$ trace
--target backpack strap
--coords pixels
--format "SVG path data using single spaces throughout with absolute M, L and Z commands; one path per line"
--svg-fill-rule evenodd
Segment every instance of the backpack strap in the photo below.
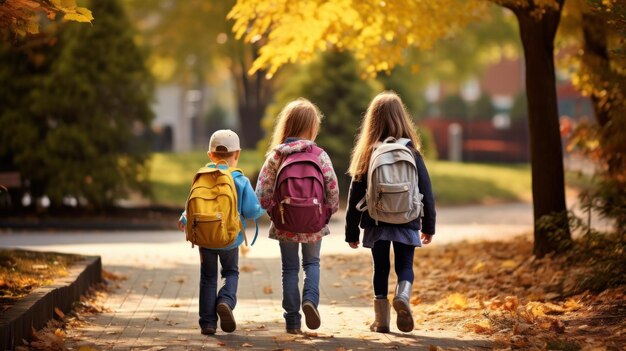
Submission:
M 368 195 L 366 195 L 357 203 L 356 208 L 357 210 L 361 212 L 365 212 L 366 211 L 368 207 L 366 203 L 366 196 Z
M 399 140 L 398 138 L 396 142 L 400 144 L 408 147 L 409 143 L 411 143 L 411 139 L 407 138 L 400 138 Z
M 255 224 L 256 228 L 254 237 L 251 244 L 249 245 L 253 246 L 258 236 L 259 229 L 258 224 L 258 220 L 256 219 L 254 219 Z

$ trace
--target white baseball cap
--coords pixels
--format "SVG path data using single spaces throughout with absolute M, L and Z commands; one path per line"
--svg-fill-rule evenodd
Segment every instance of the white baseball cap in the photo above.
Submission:
M 227 150 L 220 150 L 220 152 L 232 152 L 236 151 L 241 150 L 239 138 L 237 134 L 231 130 L 218 130 L 212 134 L 210 139 L 209 146 L 210 152 L 216 152 L 218 147 L 222 147 Z

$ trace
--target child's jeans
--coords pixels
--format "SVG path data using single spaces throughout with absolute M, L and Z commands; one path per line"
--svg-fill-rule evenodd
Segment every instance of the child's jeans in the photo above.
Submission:
M 226 303 L 231 309 L 235 308 L 237 300 L 236 296 L 238 285 L 238 279 L 239 275 L 238 266 L 238 248 L 227 250 L 215 250 L 200 248 L 200 253 L 202 262 L 201 267 L 199 300 L 199 323 L 201 328 L 210 327 L 216 328 L 217 322 L 216 305 L 220 302 Z M 223 285 L 217 293 L 218 264 L 218 257 L 221 265 L 221 277 L 225 280 Z
M 284 316 L 287 329 L 296 329 L 301 327 L 301 316 L 300 311 L 301 303 L 299 289 L 298 285 L 299 281 L 299 269 L 300 265 L 299 252 L 299 246 L 302 245 L 302 265 L 304 273 L 304 281 L 302 297 L 302 302 L 309 300 L 317 307 L 319 303 L 320 260 L 321 239 L 318 241 L 311 243 L 306 243 L 288 242 L 280 241 L 281 256 L 282 262 L 282 276 L 283 298 L 282 305 L 285 311 Z
M 385 240 L 377 240 L 371 250 L 373 258 L 374 271 L 373 278 L 373 286 L 376 297 L 386 297 L 388 293 L 388 282 L 390 270 L 390 247 L 392 242 Z M 393 241 L 395 270 L 397 276 L 397 281 L 408 281 L 413 284 L 414 279 L 413 262 L 415 246 L 408 245 Z

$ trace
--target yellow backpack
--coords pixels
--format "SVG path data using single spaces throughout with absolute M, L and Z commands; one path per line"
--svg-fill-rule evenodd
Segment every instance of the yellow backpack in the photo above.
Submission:
M 232 172 L 237 171 L 244 173 L 238 168 L 220 169 L 218 165 L 225 162 L 220 161 L 216 164 L 210 163 L 199 169 L 194 177 L 186 205 L 186 215 L 187 221 L 185 230 L 186 234 L 186 240 L 192 242 L 192 247 L 196 245 L 206 248 L 222 248 L 232 244 L 243 227 L 237 208 L 237 193 Z

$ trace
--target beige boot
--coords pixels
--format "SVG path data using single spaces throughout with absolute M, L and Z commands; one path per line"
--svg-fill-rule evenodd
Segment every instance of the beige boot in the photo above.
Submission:
M 391 330 L 389 328 L 390 322 L 390 305 L 388 299 L 384 297 L 384 299 L 374 299 L 375 321 L 371 324 L 370 329 L 372 331 L 382 333 L 387 333 Z
M 397 314 L 397 326 L 400 331 L 405 332 L 411 332 L 414 328 L 414 322 L 411 311 L 410 306 L 410 298 L 412 286 L 411 282 L 405 281 L 400 281 L 396 287 L 395 296 L 393 300 L 393 306 Z

